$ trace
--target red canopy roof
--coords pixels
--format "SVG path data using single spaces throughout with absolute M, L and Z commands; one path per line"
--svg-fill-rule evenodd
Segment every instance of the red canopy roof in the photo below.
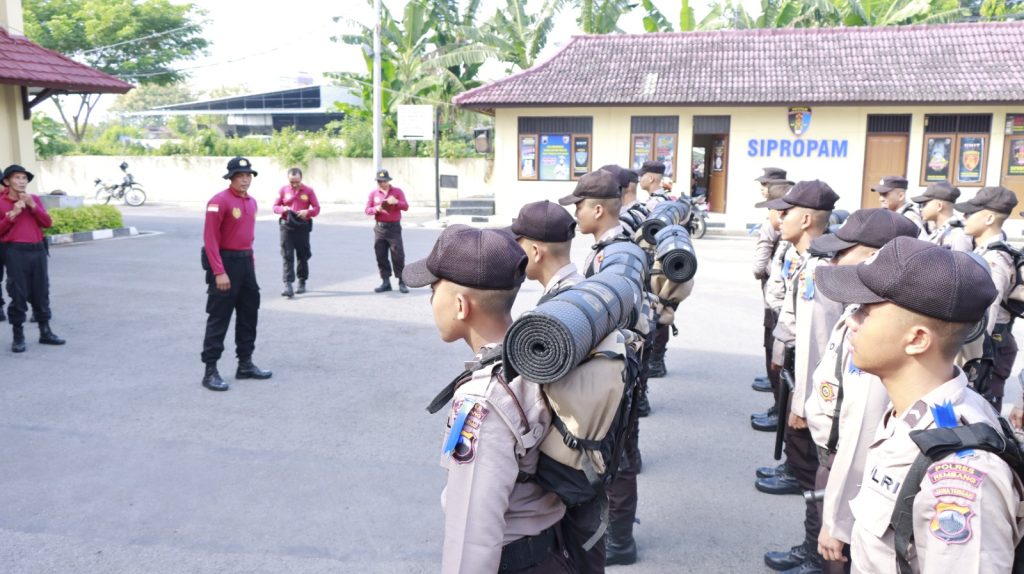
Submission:
M 74 93 L 125 93 L 135 86 L 115 77 L 91 68 L 53 51 L 43 48 L 21 36 L 12 36 L 5 30 L 0 27 L 0 84 L 10 84 L 28 87 L 46 88 Z

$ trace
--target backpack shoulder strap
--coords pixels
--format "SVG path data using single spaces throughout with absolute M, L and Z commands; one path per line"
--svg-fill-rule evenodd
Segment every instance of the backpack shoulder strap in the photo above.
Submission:
M 451 401 L 457 388 L 472 379 L 472 373 L 486 366 L 500 362 L 502 358 L 502 345 L 496 345 L 481 356 L 480 360 L 467 366 L 467 368 L 458 375 L 436 395 L 427 407 L 428 413 L 434 414 L 443 408 L 447 403 Z
M 1024 463 L 1019 445 L 1014 440 L 1006 438 L 1007 423 L 1000 418 L 1002 433 L 986 423 L 976 423 L 954 427 L 911 431 L 910 436 L 921 451 L 910 468 L 897 495 L 897 501 L 890 520 L 894 533 L 894 543 L 899 574 L 913 574 L 909 559 L 909 550 L 914 541 L 913 524 L 913 502 L 920 489 L 921 483 L 929 467 L 946 456 L 959 451 L 977 449 L 994 453 L 1004 460 L 1018 477 L 1024 476 Z
M 837 447 L 839 436 L 840 416 L 844 398 L 844 360 L 844 356 L 841 344 L 837 356 L 835 367 L 835 376 L 839 387 L 830 430 L 827 446 L 827 452 L 831 454 L 837 452 Z

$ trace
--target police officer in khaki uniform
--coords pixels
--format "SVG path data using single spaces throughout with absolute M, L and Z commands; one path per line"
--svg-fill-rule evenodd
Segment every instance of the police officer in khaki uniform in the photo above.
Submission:
M 527 255 L 526 278 L 540 282 L 544 290 L 539 304 L 543 302 L 584 279 L 570 259 L 572 240 L 575 235 L 576 221 L 559 205 L 545 200 L 524 205 L 509 229 Z
M 988 332 L 992 342 L 994 363 L 986 382 L 977 389 L 992 403 L 998 412 L 1001 408 L 1006 378 L 1010 376 L 1018 348 L 1012 332 L 1013 318 L 1002 305 L 1015 283 L 1016 273 L 1012 257 L 1006 252 L 998 249 L 999 244 L 1004 244 L 1008 238 L 1001 228 L 1018 203 L 1016 196 L 1011 190 L 1003 187 L 984 187 L 972 199 L 955 205 L 956 210 L 965 214 L 965 233 L 974 239 L 976 247 L 974 252 L 984 258 L 990 268 L 992 280 L 999 295 L 989 308 L 987 315 Z
M 765 207 L 783 212 L 780 230 L 781 237 L 793 245 L 792 258 L 785 269 L 786 289 L 778 323 L 774 332 L 778 345 L 773 362 L 782 365 L 782 345 L 795 345 L 794 385 L 785 434 L 785 449 L 788 467 L 801 490 L 813 490 L 819 464 L 816 450 L 804 417 L 804 403 L 810 387 L 812 371 L 820 359 L 822 349 L 835 322 L 841 313 L 842 306 L 821 296 L 816 292 L 813 281 L 814 269 L 820 265 L 828 265 L 828 260 L 811 252 L 811 242 L 825 233 L 831 212 L 840 197 L 825 182 L 815 180 L 798 182 L 783 198 L 768 202 Z M 795 551 L 800 545 L 789 551 L 770 552 L 765 555 L 766 565 L 777 570 L 799 569 L 807 573 L 820 571 L 820 558 L 811 551 L 802 555 Z M 804 548 L 814 548 L 820 531 L 820 514 L 815 503 L 807 502 L 805 512 L 805 535 Z M 756 480 L 755 487 L 760 491 L 772 494 L 788 494 L 794 491 L 792 483 L 773 476 Z
M 769 209 L 766 218 L 759 228 L 755 251 L 753 270 L 754 278 L 761 282 L 762 298 L 771 274 L 771 263 L 780 243 L 779 226 L 781 222 L 778 211 Z M 777 393 L 778 373 L 773 374 L 771 366 L 771 351 L 774 339 L 771 333 L 777 320 L 777 313 L 765 302 L 763 321 L 765 350 L 766 376 L 755 378 L 752 387 L 755 391 Z M 763 208 L 769 201 L 783 197 L 794 184 L 787 180 L 768 180 L 762 187 L 762 194 L 764 201 L 757 203 L 754 207 Z M 766 173 L 777 168 L 765 168 Z M 771 412 L 766 415 L 770 419 Z M 768 423 L 773 427 L 774 423 Z
M 920 206 L 921 217 L 925 221 L 927 234 L 920 237 L 934 244 L 960 251 L 971 252 L 974 248 L 973 239 L 964 232 L 964 222 L 955 216 L 954 206 L 961 193 L 959 189 L 948 182 L 943 181 L 930 184 L 922 195 L 911 198 Z
M 821 359 L 811 377 L 811 385 L 805 403 L 805 418 L 818 452 L 819 467 L 815 485 L 816 490 L 824 489 L 831 476 L 839 435 L 838 421 L 834 417 L 845 405 L 840 399 L 845 391 L 842 378 L 850 364 L 842 362 L 847 358 L 843 353 L 844 317 L 839 317 L 832 330 Z M 818 237 L 811 242 L 811 251 L 822 253 L 835 253 L 830 264 L 838 266 L 859 264 L 872 256 L 895 236 L 916 237 L 919 229 L 907 218 L 885 209 L 875 208 L 855 211 L 836 232 Z M 841 560 L 826 560 L 822 566 L 823 571 L 833 574 L 843 574 L 844 568 Z M 846 480 L 847 467 L 836 467 L 836 480 Z M 828 299 L 817 294 L 815 301 L 819 307 Z M 815 271 L 820 273 L 826 266 L 818 266 Z M 812 553 L 815 549 L 813 544 L 807 550 Z M 817 511 L 823 512 L 820 502 Z M 819 533 L 818 542 L 820 546 L 822 538 Z M 822 515 L 823 531 L 825 521 Z
M 982 266 L 966 254 L 902 236 L 883 247 L 872 261 L 853 266 L 836 266 L 818 270 L 819 289 L 830 297 L 860 307 L 847 321 L 854 365 L 879 377 L 890 395 L 892 407 L 879 426 L 869 452 L 861 490 L 850 506 L 855 517 L 851 548 L 852 572 L 897 572 L 897 556 L 892 519 L 911 465 L 922 451 L 911 438 L 912 431 L 936 428 L 939 411 L 955 425 L 982 423 L 1000 429 L 995 411 L 967 385 L 966 376 L 953 362 L 964 340 L 996 299 L 998 292 Z M 998 455 L 982 450 L 958 451 L 930 464 L 918 484 L 911 515 L 913 540 L 907 556 L 913 572 L 1010 572 L 1016 545 L 1021 538 L 1017 515 L 1022 485 Z
M 541 443 L 550 429 L 551 417 L 539 385 L 518 378 L 506 380 L 494 350 L 511 324 L 511 310 L 525 274 L 527 256 L 508 233 L 500 230 L 481 230 L 462 225 L 451 225 L 442 232 L 428 257 L 405 267 L 402 277 L 409 286 L 432 288 L 431 306 L 440 336 L 446 343 L 463 339 L 476 354 L 469 368 L 434 400 L 431 411 L 452 402 L 441 453 L 441 464 L 449 473 L 442 499 L 445 529 L 441 571 L 447 574 L 463 573 L 524 572 L 542 574 L 572 573 L 571 565 L 555 530 L 566 509 L 556 495 L 545 491 L 530 477 L 536 472 Z
M 901 176 L 884 176 L 878 184 L 870 189 L 878 193 L 881 207 L 905 216 L 916 224 L 922 235 L 926 233 L 926 229 L 924 221 L 913 203 L 907 200 L 906 193 L 908 186 L 908 180 Z

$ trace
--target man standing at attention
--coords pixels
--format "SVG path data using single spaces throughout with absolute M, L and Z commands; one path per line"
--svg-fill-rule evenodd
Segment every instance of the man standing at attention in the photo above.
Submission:
M 320 207 L 314 190 L 302 183 L 302 170 L 294 166 L 288 172 L 289 185 L 282 187 L 273 207 L 273 212 L 279 215 L 281 251 L 283 259 L 283 279 L 285 286 L 282 296 L 290 298 L 296 293 L 301 294 L 306 292 L 306 283 L 309 273 L 308 261 L 311 257 L 310 234 L 312 227 L 312 219 L 320 213 Z M 297 255 L 298 261 L 298 289 L 293 291 L 293 283 L 296 278 L 295 260 Z
M 374 249 L 382 284 L 373 290 L 377 293 L 392 291 L 390 280 L 392 269 L 399 282 L 399 290 L 403 293 L 408 293 L 408 289 L 402 277 L 404 266 L 404 248 L 401 231 L 401 211 L 408 211 L 408 204 L 402 190 L 390 184 L 391 178 L 387 170 L 381 169 L 376 173 L 377 189 L 370 192 L 365 210 L 366 215 L 375 217 L 374 236 L 375 234 Z M 391 260 L 387 260 L 389 251 Z
M 217 194 L 208 202 L 204 232 L 204 266 L 208 288 L 207 313 L 209 313 L 201 358 L 206 367 L 202 383 L 208 390 L 225 391 L 230 388 L 218 373 L 217 364 L 224 349 L 224 339 L 233 313 L 235 317 L 235 338 L 238 363 L 236 379 L 269 379 L 273 373 L 258 368 L 251 362 L 255 344 L 260 296 L 254 268 L 253 247 L 257 207 L 256 201 L 247 192 L 256 173 L 247 158 L 235 157 L 229 161 L 224 179 L 230 180 L 229 187 Z

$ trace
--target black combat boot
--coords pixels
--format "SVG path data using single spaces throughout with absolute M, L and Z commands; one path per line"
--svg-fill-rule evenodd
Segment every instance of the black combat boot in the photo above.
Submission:
M 236 373 L 236 379 L 258 379 L 262 380 L 272 378 L 272 372 L 268 370 L 262 370 L 252 363 L 251 357 L 240 358 Z
M 202 385 L 206 388 L 213 391 L 225 391 L 229 390 L 229 385 L 220 376 L 217 368 L 216 363 L 207 363 L 204 376 L 202 380 Z
M 281 294 L 283 297 L 292 298 L 294 294 L 292 283 L 288 282 L 285 282 L 285 287 Z
M 1 299 L 0 301 L 0 322 L 6 321 L 7 319 L 4 309 L 4 305 Z
M 638 402 L 637 408 L 638 416 L 642 418 L 650 415 L 651 411 L 647 390 L 642 390 L 639 397 Z
M 306 293 L 306 280 L 302 279 L 299 279 L 297 288 L 295 292 L 297 294 L 302 294 Z
M 621 520 L 611 522 L 608 532 L 606 547 L 606 565 L 628 565 L 637 562 L 637 550 L 632 531 L 633 527 L 632 521 Z
M 773 551 L 767 552 L 764 556 L 765 565 L 773 570 L 780 571 L 786 571 L 799 567 L 807 561 L 811 554 L 817 554 L 816 546 L 812 549 L 809 543 L 804 543 L 793 547 L 788 551 Z
M 407 286 L 401 278 L 399 280 L 399 289 L 401 293 L 409 293 L 409 290 Z
M 374 289 L 374 293 L 380 293 L 392 291 L 392 287 L 389 279 L 385 278 L 380 286 Z
M 63 345 L 67 342 L 53 333 L 49 326 L 48 321 L 43 321 L 38 323 L 40 335 L 39 340 L 39 344 L 54 345 Z
M 666 376 L 667 372 L 664 360 L 664 355 L 656 356 L 652 355 L 649 361 L 648 378 L 661 378 Z
M 22 324 L 16 324 L 12 326 L 13 328 L 13 333 L 12 352 L 17 353 L 25 352 L 26 348 L 26 343 Z

